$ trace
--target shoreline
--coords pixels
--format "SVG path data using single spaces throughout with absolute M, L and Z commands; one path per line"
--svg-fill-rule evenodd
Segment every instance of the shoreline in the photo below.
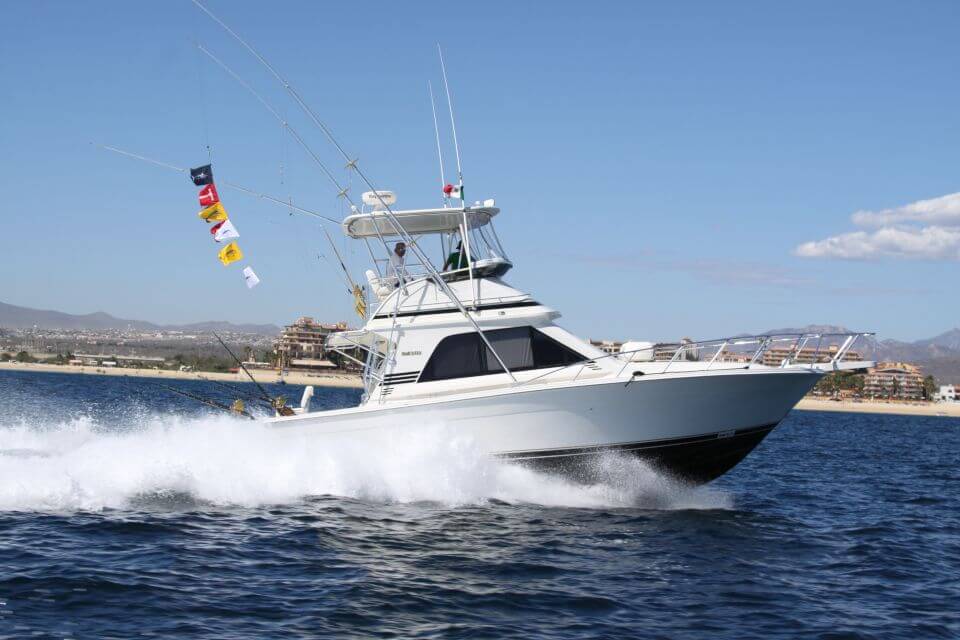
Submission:
M 237 373 L 207 372 L 185 372 L 170 370 L 142 369 L 138 368 L 109 368 L 105 367 L 49 364 L 0 362 L 0 371 L 20 371 L 120 377 L 137 377 L 176 380 L 212 380 L 226 382 L 251 382 L 242 371 Z M 283 382 L 294 385 L 313 385 L 319 387 L 362 388 L 360 377 L 354 374 L 342 373 L 317 374 L 298 372 L 282 375 Z M 261 383 L 277 383 L 281 381 L 281 375 L 275 370 L 249 370 L 255 380 Z
M 847 400 L 837 401 L 815 398 L 805 397 L 794 406 L 796 410 L 858 413 L 942 417 L 960 417 L 960 402 L 921 403 L 870 401 L 852 402 Z
M 31 363 L 0 362 L 0 371 L 20 371 L 120 377 L 138 377 L 175 380 L 213 380 L 223 382 L 250 382 L 244 373 L 194 372 L 131 368 L 108 368 L 104 367 Z M 871 401 L 852 402 L 848 400 L 841 401 L 804 397 L 795 405 L 794 410 L 942 417 L 960 417 L 960 402 L 948 403 L 906 403 Z M 328 373 L 316 374 L 301 372 L 292 372 L 281 377 L 285 383 L 295 385 L 313 385 L 317 387 L 350 388 L 363 388 L 359 375 L 347 373 Z M 256 381 L 262 383 L 278 383 L 282 379 L 276 370 L 250 370 Z

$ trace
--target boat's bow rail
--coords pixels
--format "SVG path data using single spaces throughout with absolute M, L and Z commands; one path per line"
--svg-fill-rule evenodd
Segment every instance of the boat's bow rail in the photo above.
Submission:
M 725 369 L 743 369 L 753 367 L 803 369 L 822 372 L 862 370 L 875 366 L 875 362 L 862 359 L 852 350 L 856 342 L 875 335 L 874 333 L 794 333 L 741 336 L 699 341 L 687 341 L 666 347 L 647 342 L 641 347 L 593 358 L 589 362 L 607 359 L 623 361 L 618 376 L 630 370 L 636 375 L 694 372 Z M 529 384 L 573 367 L 583 367 L 586 363 L 580 362 L 549 371 L 520 384 Z

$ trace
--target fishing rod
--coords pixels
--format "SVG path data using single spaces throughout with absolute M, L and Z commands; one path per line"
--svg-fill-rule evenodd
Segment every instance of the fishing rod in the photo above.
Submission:
M 220 409 L 235 414 L 244 416 L 252 420 L 257 419 L 246 410 L 242 400 L 237 400 L 231 405 L 227 405 L 223 403 L 178 389 L 174 387 L 156 382 L 157 386 L 179 395 L 192 399 L 205 405 Z
M 282 396 L 272 397 L 266 390 L 255 378 L 246 367 L 242 361 L 233 352 L 216 332 L 212 333 L 237 364 L 255 385 L 260 392 L 262 397 L 276 412 L 282 416 L 294 415 L 292 409 L 286 405 L 286 399 Z
M 143 385 L 163 389 L 172 393 L 186 397 L 211 407 L 222 410 L 235 415 L 241 415 L 250 419 L 255 420 L 256 418 L 246 410 L 246 407 L 242 399 L 237 399 L 229 405 L 210 398 L 205 397 L 182 390 L 159 382 L 147 379 L 142 381 Z M 134 384 L 132 377 L 124 376 L 119 379 L 126 384 L 132 393 L 142 395 L 144 390 L 142 385 Z M 211 380 L 205 380 L 203 381 L 215 382 Z
M 343 274 L 338 272 L 333 264 L 324 253 L 318 251 L 317 255 L 317 259 L 321 259 L 327 263 L 334 272 L 338 273 L 340 277 L 343 277 Z M 346 282 L 347 286 L 347 290 L 350 291 L 351 287 L 348 278 Z
M 214 335 L 221 345 L 256 386 L 264 399 L 273 404 L 273 399 L 270 395 L 254 377 L 245 366 L 242 361 L 238 358 L 217 333 L 213 332 Z
M 357 285 L 351 277 L 344 262 L 342 257 L 336 247 L 329 233 L 326 228 L 323 228 L 324 233 L 333 251 L 336 256 L 341 267 L 348 282 L 351 293 Z
M 204 376 L 202 374 L 198 374 L 199 379 L 213 384 L 229 391 L 251 402 L 264 402 L 262 399 L 248 393 L 242 391 L 233 386 Z
M 218 184 L 240 191 L 254 197 L 266 200 L 297 212 L 313 216 L 340 226 L 340 221 L 329 217 L 312 210 L 295 205 L 291 202 L 264 193 L 260 193 L 252 189 L 238 184 L 225 181 L 218 182 Z M 145 156 L 121 149 L 114 146 L 92 143 L 101 149 L 115 153 L 182 173 L 187 173 L 188 169 L 180 167 Z

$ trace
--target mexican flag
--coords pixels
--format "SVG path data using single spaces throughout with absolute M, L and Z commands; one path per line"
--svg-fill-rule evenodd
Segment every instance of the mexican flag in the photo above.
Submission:
M 463 190 L 462 186 L 457 186 L 450 184 L 446 184 L 443 189 L 444 196 L 447 198 L 457 198 L 463 200 Z

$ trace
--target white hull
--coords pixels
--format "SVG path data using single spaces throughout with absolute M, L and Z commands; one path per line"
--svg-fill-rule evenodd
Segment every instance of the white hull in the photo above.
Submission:
M 658 463 L 666 470 L 696 481 L 707 481 L 724 473 L 741 459 L 780 421 L 821 376 L 808 370 L 782 369 L 749 370 L 740 369 L 664 376 L 650 375 L 632 380 L 621 378 L 503 389 L 436 398 L 379 404 L 372 402 L 357 408 L 312 413 L 269 420 L 270 425 L 320 437 L 334 434 L 363 436 L 367 438 L 396 437 L 400 430 L 426 424 L 441 425 L 470 440 L 486 454 L 522 459 L 529 463 L 578 474 L 583 473 L 583 463 L 600 451 L 612 449 L 629 451 Z

